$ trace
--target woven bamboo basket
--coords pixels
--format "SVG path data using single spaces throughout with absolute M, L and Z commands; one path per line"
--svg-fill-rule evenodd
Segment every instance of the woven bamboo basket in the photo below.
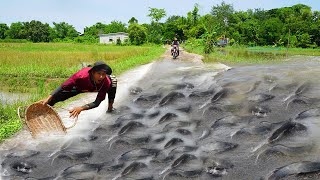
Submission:
M 30 131 L 31 134 L 34 138 L 41 134 L 46 134 L 50 133 L 59 134 L 66 134 L 66 130 L 71 128 L 75 126 L 77 119 L 75 120 L 74 124 L 70 127 L 66 128 L 63 124 L 61 119 L 57 112 L 50 106 L 48 105 L 44 105 L 38 102 L 29 106 L 25 108 L 25 113 L 21 113 L 21 109 L 19 107 L 18 112 L 18 114 L 20 118 L 24 121 Z

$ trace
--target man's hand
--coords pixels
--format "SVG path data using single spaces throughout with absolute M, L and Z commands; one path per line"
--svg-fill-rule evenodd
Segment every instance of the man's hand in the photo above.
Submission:
M 69 117 L 76 118 L 78 117 L 82 110 L 83 112 L 84 108 L 82 107 L 76 107 L 74 108 L 73 109 L 69 111 L 70 115 Z
M 47 98 L 39 101 L 37 101 L 44 105 L 48 104 L 48 102 L 52 99 L 52 95 L 49 95 Z

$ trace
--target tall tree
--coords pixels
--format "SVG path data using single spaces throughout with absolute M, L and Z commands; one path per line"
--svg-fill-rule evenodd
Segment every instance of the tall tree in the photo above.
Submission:
M 85 36 L 89 36 L 98 37 L 99 34 L 103 34 L 105 30 L 106 26 L 107 25 L 100 22 L 99 22 L 94 25 L 89 27 L 85 27 L 84 30 L 84 34 Z
M 199 23 L 200 15 L 198 14 L 199 10 L 198 4 L 195 4 L 193 10 L 188 12 L 187 15 L 186 21 L 186 25 L 183 27 L 183 31 L 185 35 L 189 38 L 200 38 L 200 37 L 205 31 L 203 25 L 204 24 Z
M 134 24 L 130 24 L 128 30 L 129 38 L 131 43 L 135 45 L 140 45 L 144 43 L 146 39 L 146 29 L 142 26 L 136 23 L 132 23 Z
M 170 44 L 173 39 L 175 37 L 176 37 L 180 40 L 185 38 L 183 31 L 183 17 L 179 16 L 169 16 L 164 24 L 163 36 L 164 40 L 170 41 Z
M 318 47 L 319 45 L 320 47 L 320 30 L 319 32 L 320 26 L 320 11 L 314 11 L 313 13 L 312 20 L 312 24 L 310 28 L 310 33 L 312 41 L 316 43 Z
M 149 13 L 148 15 L 152 20 L 150 25 L 146 26 L 147 30 L 147 41 L 153 43 L 160 44 L 163 40 L 162 34 L 163 30 L 163 24 L 159 23 L 159 22 L 162 18 L 166 16 L 166 13 L 164 9 L 150 8 L 149 6 Z
M 198 23 L 199 17 L 200 19 L 199 10 L 199 5 L 196 3 L 194 6 L 194 8 L 191 13 L 192 17 L 192 23 L 193 25 L 197 25 Z
M 126 24 L 123 23 L 119 21 L 113 21 L 109 24 L 104 24 L 100 22 L 99 22 L 92 26 L 88 27 L 87 26 L 84 30 L 84 34 L 85 36 L 89 36 L 98 37 L 99 34 L 115 33 L 118 32 L 127 32 Z
M 211 14 L 215 17 L 216 17 L 218 21 L 225 30 L 226 30 L 226 28 L 229 24 L 230 18 L 234 11 L 233 5 L 229 4 L 226 4 L 224 1 L 220 4 L 222 5 L 213 6 L 211 10 Z
M 33 42 L 49 42 L 50 28 L 51 28 L 48 23 L 43 24 L 42 22 L 34 20 L 30 21 L 32 22 L 27 22 L 25 23 L 25 27 L 27 34 L 27 39 L 32 41 Z
M 151 24 L 143 24 L 147 31 L 147 42 L 152 43 L 158 44 L 163 43 L 163 41 L 166 39 L 163 39 L 163 31 L 164 25 L 161 23 L 151 22 Z
M 267 20 L 263 23 L 262 28 L 261 36 L 263 37 L 265 41 L 265 45 L 274 45 L 279 46 L 283 45 L 284 41 L 284 38 L 282 38 L 284 33 L 283 30 L 283 24 L 279 18 L 275 18 L 275 17 Z
M 166 16 L 166 12 L 165 9 L 151 8 L 149 6 L 149 12 L 148 16 L 153 20 L 151 21 L 154 21 L 158 23 L 159 21 L 160 20 L 164 17 Z
M 79 35 L 79 31 L 78 33 L 73 26 L 68 24 L 69 23 L 63 22 L 59 23 L 53 22 L 54 27 L 53 28 L 53 33 L 52 38 L 58 38 L 62 39 L 67 38 L 72 38 L 70 39 L 77 37 Z
M 134 23 L 138 23 L 138 20 L 134 17 L 133 17 L 128 21 L 129 25 Z
M 112 21 L 110 24 L 106 25 L 104 29 L 104 33 L 110 33 L 123 32 L 127 32 L 127 29 L 125 24 L 119 21 Z
M 13 39 L 26 39 L 27 37 L 27 33 L 25 27 L 25 23 L 19 22 L 15 22 L 17 23 L 12 23 L 10 26 L 9 30 L 6 31 L 6 34 L 8 38 Z
M 7 24 L 0 24 L 0 39 L 5 39 L 7 35 L 6 36 L 6 31 L 9 30 L 9 26 L 8 28 Z

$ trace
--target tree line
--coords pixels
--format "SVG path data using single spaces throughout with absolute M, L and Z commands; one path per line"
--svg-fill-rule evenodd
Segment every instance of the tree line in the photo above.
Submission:
M 211 11 L 204 15 L 199 15 L 199 8 L 198 3 L 194 5 L 193 9 L 184 16 L 170 16 L 163 22 L 159 22 L 166 17 L 166 13 L 165 9 L 149 8 L 149 12 L 148 16 L 152 19 L 150 23 L 139 24 L 138 20 L 134 16 L 125 23 L 118 21 L 113 21 L 109 24 L 104 24 L 99 22 L 92 26 L 84 28 L 84 34 L 77 32 L 73 26 L 65 22 L 53 23 L 53 28 L 49 24 L 34 20 L 27 22 L 19 22 L 13 23 L 9 26 L 6 24 L 0 24 L 0 39 L 23 39 L 34 42 L 98 42 L 98 35 L 102 34 L 120 32 L 127 32 L 129 35 L 129 43 L 137 45 L 145 43 L 154 43 L 158 44 L 171 41 L 175 36 L 180 40 L 188 40 L 197 39 L 202 41 L 207 47 L 208 52 L 214 46 L 217 40 L 222 37 L 229 39 L 230 44 L 235 44 L 251 46 L 281 46 L 311 48 L 315 48 L 320 46 L 320 11 L 312 11 L 312 8 L 303 4 L 297 4 L 290 7 L 277 8 L 269 10 L 257 9 L 250 9 L 246 11 L 238 11 L 234 10 L 233 5 L 222 2 L 221 4 L 212 6 Z

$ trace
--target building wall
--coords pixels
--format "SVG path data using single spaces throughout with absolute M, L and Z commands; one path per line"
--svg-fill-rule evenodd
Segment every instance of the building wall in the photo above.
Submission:
M 122 43 L 123 42 L 124 42 L 125 39 L 128 39 L 128 36 L 124 34 L 116 34 L 114 35 L 101 35 L 100 38 L 100 43 L 109 44 L 116 43 L 117 39 L 120 39 Z

